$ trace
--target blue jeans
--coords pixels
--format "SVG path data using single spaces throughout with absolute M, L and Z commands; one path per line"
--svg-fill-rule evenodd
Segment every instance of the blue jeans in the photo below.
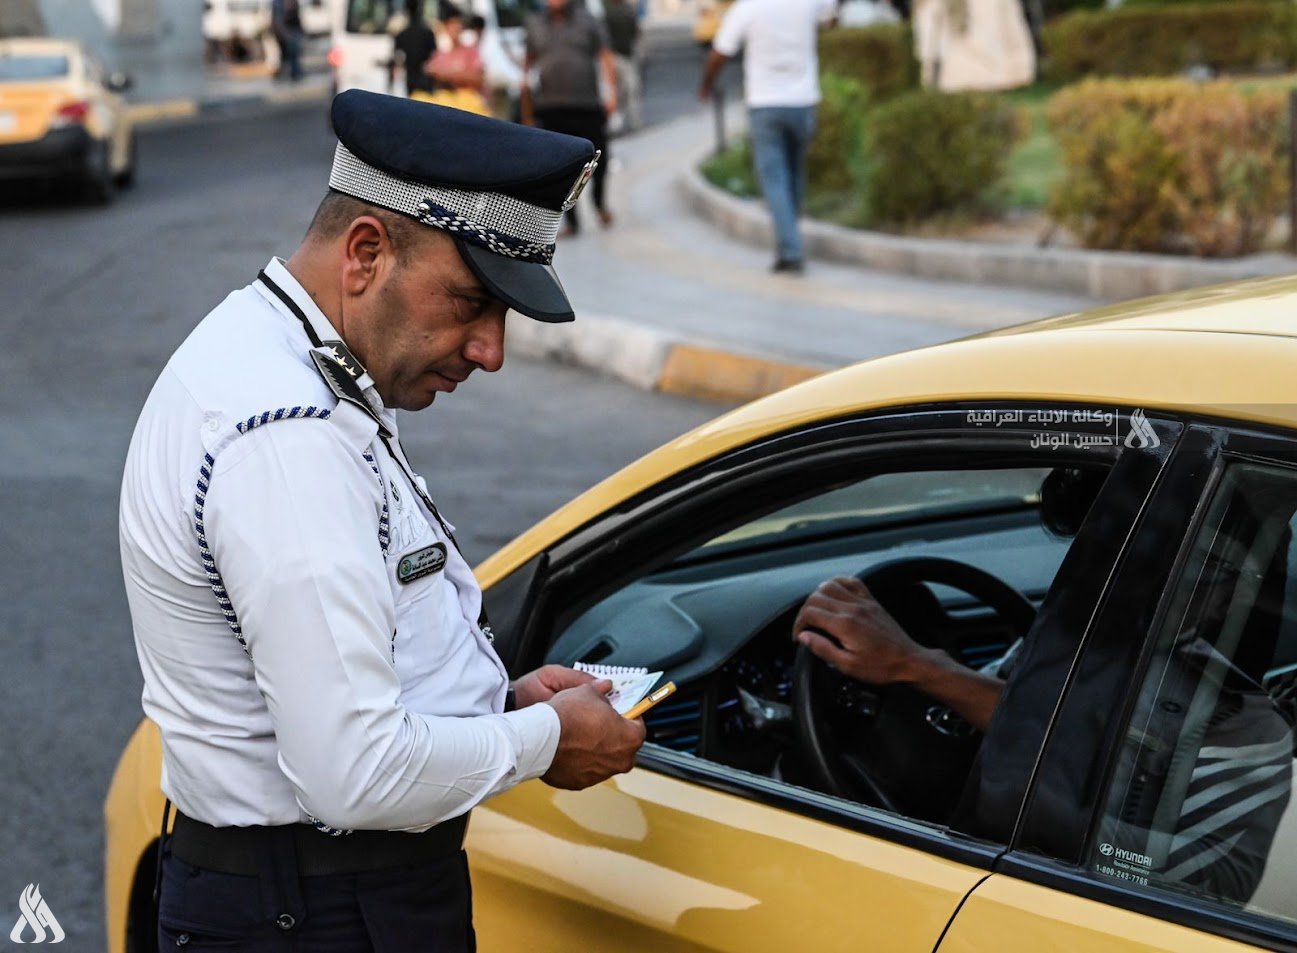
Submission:
M 749 109 L 749 131 L 752 143 L 754 166 L 773 219 L 778 259 L 782 261 L 801 261 L 804 255 L 798 220 L 806 189 L 806 160 L 809 144 L 815 130 L 816 110 L 814 106 L 800 107 L 755 107 Z

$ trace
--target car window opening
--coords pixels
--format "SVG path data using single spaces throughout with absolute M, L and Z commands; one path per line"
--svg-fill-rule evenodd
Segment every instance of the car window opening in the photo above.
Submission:
M 874 806 L 941 827 L 953 816 L 982 735 L 951 709 L 903 685 L 873 686 L 834 677 L 826 665 L 809 677 L 799 673 L 791 623 L 807 596 L 824 580 L 841 575 L 864 577 L 886 565 L 894 567 L 873 578 L 876 598 L 919 643 L 939 648 L 963 666 L 992 678 L 1010 678 L 1016 651 L 1105 477 L 1107 467 L 1031 467 L 879 473 L 752 513 L 654 571 L 630 582 L 581 613 L 560 631 L 545 660 L 645 666 L 676 682 L 679 692 L 645 716 L 652 744 L 744 772 Z M 996 607 L 950 583 L 967 576 L 997 580 L 1024 609 Z M 826 770 L 810 763 L 803 723 L 811 719 L 834 764 Z M 956 563 L 954 579 L 923 579 L 934 565 L 947 571 Z M 886 776 L 885 791 L 871 790 L 872 778 Z

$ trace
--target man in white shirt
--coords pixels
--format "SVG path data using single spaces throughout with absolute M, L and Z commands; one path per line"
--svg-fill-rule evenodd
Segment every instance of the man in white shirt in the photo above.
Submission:
M 143 707 L 162 732 L 164 792 L 179 812 L 164 854 L 158 936 L 162 947 L 217 941 L 224 950 L 465 951 L 474 947 L 468 876 L 462 845 L 469 810 L 484 800 L 532 777 L 563 788 L 582 788 L 629 769 L 645 735 L 642 722 L 621 719 L 603 695 L 609 685 L 554 665 L 512 681 L 494 650 L 480 591 L 443 518 L 400 447 L 396 409 L 420 410 L 479 370 L 500 369 L 506 311 L 512 308 L 541 321 L 572 320 L 571 308 L 550 263 L 564 206 L 575 200 L 598 158 L 589 142 L 393 97 L 352 90 L 335 98 L 332 119 L 340 140 L 326 198 L 301 246 L 287 262 L 276 259 L 207 316 L 170 359 L 143 409 L 128 455 L 121 501 L 121 559 L 145 684 Z
M 700 87 L 700 98 L 710 99 L 716 79 L 726 62 L 743 50 L 745 95 L 755 168 L 772 216 L 778 253 L 772 270 L 796 274 L 804 270 L 804 250 L 797 222 L 806 191 L 806 156 L 815 128 L 815 111 L 821 97 L 818 80 L 817 34 L 820 21 L 832 18 L 836 0 L 737 0 L 726 14 L 714 40 Z

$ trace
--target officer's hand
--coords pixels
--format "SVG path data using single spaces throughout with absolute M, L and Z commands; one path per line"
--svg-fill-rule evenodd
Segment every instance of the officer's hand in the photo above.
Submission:
M 517 679 L 512 685 L 515 692 L 515 699 L 518 709 L 540 702 L 547 701 L 560 691 L 593 682 L 595 678 L 590 674 L 558 665 L 546 665 Z
M 548 702 L 558 713 L 561 725 L 560 739 L 551 767 L 542 778 L 548 784 L 562 789 L 579 790 L 600 783 L 613 775 L 630 771 L 635 755 L 644 742 L 646 730 L 642 720 L 628 720 L 617 713 L 604 695 L 611 687 L 611 683 L 604 680 L 558 692 Z
M 817 656 L 851 677 L 870 684 L 878 685 L 916 680 L 930 653 L 914 641 L 873 597 L 866 586 L 855 577 L 843 576 L 824 582 L 804 603 L 793 624 L 792 637 Z

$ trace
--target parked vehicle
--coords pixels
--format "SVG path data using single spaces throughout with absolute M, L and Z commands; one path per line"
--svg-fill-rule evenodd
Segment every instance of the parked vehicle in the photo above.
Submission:
M 710 47 L 726 13 L 734 0 L 699 0 L 698 6 L 692 30 L 692 36 L 695 42 L 704 47 Z
M 249 51 L 259 50 L 261 44 L 272 29 L 272 0 L 204 0 L 202 27 L 209 61 L 218 59 L 236 47 Z M 299 0 L 299 12 L 303 33 L 308 37 L 325 37 L 331 33 L 335 17 L 335 7 L 343 0 Z
M 528 781 L 474 810 L 467 837 L 481 950 L 526 950 L 958 953 L 993 950 L 1233 951 L 1297 946 L 1297 800 L 1291 797 L 1297 682 L 1297 278 L 1286 277 L 1145 300 L 877 359 L 819 377 L 728 414 L 646 456 L 562 508 L 477 567 L 502 659 L 511 672 L 584 661 L 661 670 L 679 691 L 644 717 L 649 737 L 632 772 L 578 793 Z M 928 651 L 1007 680 L 983 736 L 941 703 L 900 683 L 878 689 L 845 680 L 793 641 L 792 619 L 809 592 L 834 575 L 856 575 Z M 161 805 L 159 732 L 145 721 L 124 750 L 105 807 L 108 950 L 123 953 L 128 935 L 147 936 Z
M 405 96 L 403 71 L 391 69 L 393 50 L 392 38 L 406 26 L 405 0 L 341 0 L 329 56 L 336 92 L 354 87 Z M 458 5 L 469 14 L 481 16 L 485 24 L 478 41 L 489 89 L 496 97 L 516 104 L 524 79 L 523 66 L 525 58 L 523 24 L 528 13 L 541 8 L 543 0 L 466 0 Z M 436 23 L 438 0 L 424 0 L 425 20 L 431 25 Z M 603 15 L 602 0 L 585 0 L 585 6 L 598 17 Z
M 121 93 L 130 87 L 130 78 L 123 74 L 107 75 L 101 63 L 74 41 L 42 38 L 0 39 L 0 178 L 62 180 L 73 182 L 94 200 L 107 203 L 116 187 L 130 186 L 135 179 L 137 155 L 136 140 Z
M 208 61 L 214 61 L 229 56 L 234 49 L 251 51 L 258 48 L 271 27 L 271 0 L 204 0 L 202 20 L 202 30 L 206 46 Z

